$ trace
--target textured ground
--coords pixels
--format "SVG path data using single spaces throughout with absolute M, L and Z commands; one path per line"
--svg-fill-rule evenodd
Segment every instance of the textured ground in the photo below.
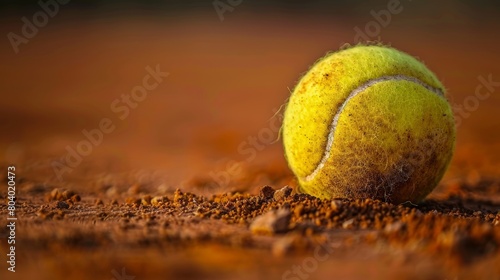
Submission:
M 332 274 L 344 279 L 370 277 L 386 278 L 408 276 L 412 279 L 496 279 L 500 273 L 500 198 L 492 199 L 492 194 L 500 192 L 500 181 L 481 181 L 472 186 L 463 184 L 450 189 L 438 198 L 427 200 L 419 205 L 397 205 L 371 200 L 320 200 L 307 195 L 293 193 L 289 187 L 276 191 L 271 187 L 264 187 L 256 194 L 235 192 L 207 197 L 179 191 L 162 193 L 149 191 L 136 185 L 119 192 L 113 185 L 102 186 L 97 192 L 78 193 L 37 182 L 24 181 L 18 185 L 17 271 L 15 275 L 27 279 L 33 277 L 86 279 L 89 273 L 111 279 L 116 271 L 143 279 L 196 279 L 200 278 L 234 279 L 236 272 L 241 279 L 267 278 L 272 279 L 289 279 L 322 278 Z M 6 207 L 2 205 L 1 214 L 6 214 Z M 5 227 L 0 233 L 7 235 Z

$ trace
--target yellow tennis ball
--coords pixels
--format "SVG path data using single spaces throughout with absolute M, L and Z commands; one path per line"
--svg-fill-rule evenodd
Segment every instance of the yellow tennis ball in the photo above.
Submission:
M 372 198 L 400 204 L 406 201 L 418 202 L 431 192 L 441 179 L 451 159 L 455 143 L 455 125 L 452 111 L 445 95 L 445 88 L 433 73 L 414 57 L 390 47 L 379 45 L 357 45 L 328 55 L 319 60 L 300 80 L 292 93 L 285 111 L 282 130 L 285 154 L 290 167 L 298 179 L 301 191 L 320 198 L 346 197 L 351 198 Z

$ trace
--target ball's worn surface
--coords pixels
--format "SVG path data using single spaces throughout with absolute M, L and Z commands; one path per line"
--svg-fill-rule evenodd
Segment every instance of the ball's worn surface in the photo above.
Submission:
M 346 197 L 353 198 L 374 198 L 396 203 L 408 201 L 417 202 L 431 192 L 441 179 L 451 159 L 455 143 L 455 125 L 452 111 L 445 95 L 445 88 L 433 73 L 414 57 L 390 47 L 379 45 L 358 45 L 328 55 L 321 59 L 300 79 L 291 96 L 285 112 L 282 131 L 285 154 L 290 167 L 298 178 L 301 191 L 322 198 Z

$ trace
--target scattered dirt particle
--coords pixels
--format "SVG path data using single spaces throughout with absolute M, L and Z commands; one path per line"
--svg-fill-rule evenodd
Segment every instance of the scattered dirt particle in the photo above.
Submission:
M 71 201 L 76 202 L 74 203 L 79 202 L 81 201 L 81 197 L 77 194 L 73 194 L 75 195 L 71 196 Z
M 342 228 L 345 229 L 352 229 L 354 226 L 354 219 L 350 219 L 342 223 Z
M 273 234 L 286 232 L 288 229 L 291 216 L 290 210 L 286 209 L 279 209 L 277 210 L 273 210 L 266 213 L 258 217 L 254 220 L 250 226 L 251 231 L 256 234 L 267 234 L 271 235 Z
M 338 200 L 335 200 L 331 201 L 331 210 L 334 211 L 338 211 L 342 206 L 342 201 Z
M 72 196 L 75 195 L 75 192 L 71 190 L 64 190 L 61 195 L 62 195 L 62 198 L 65 199 L 71 199 Z
M 59 201 L 55 203 L 55 208 L 62 209 L 67 209 L 69 208 L 69 204 L 67 202 L 63 201 Z
M 265 199 L 272 199 L 275 192 L 275 190 L 271 187 L 267 185 L 263 187 L 262 187 L 260 191 L 260 196 Z
M 148 206 L 151 205 L 151 199 L 152 199 L 150 195 L 145 195 L 147 196 L 143 196 L 141 200 L 141 204 L 144 206 Z
M 290 196 L 293 190 L 291 187 L 287 186 L 284 187 L 276 191 L 275 192 L 273 198 L 277 201 L 283 200 Z
M 136 206 L 140 205 L 142 201 L 141 199 L 131 197 L 127 197 L 129 198 L 126 198 L 126 203 L 127 205 Z
M 157 207 L 162 205 L 164 202 L 165 201 L 163 197 L 159 196 L 156 196 L 151 199 L 151 203 L 152 205 Z

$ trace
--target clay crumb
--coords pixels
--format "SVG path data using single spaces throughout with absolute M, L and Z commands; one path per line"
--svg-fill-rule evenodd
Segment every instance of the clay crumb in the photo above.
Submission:
M 250 230 L 255 234 L 268 234 L 270 235 L 278 233 L 283 233 L 287 231 L 289 227 L 290 217 L 291 219 L 291 212 L 287 209 L 280 209 L 276 210 L 272 210 L 264 214 L 259 216 L 252 222 L 250 226 Z
M 290 196 L 292 192 L 293 189 L 292 188 L 288 186 L 284 186 L 284 187 L 274 192 L 274 197 L 273 195 L 274 200 L 278 201 L 283 200 Z
M 265 199 L 272 199 L 275 192 L 275 190 L 271 187 L 267 185 L 265 186 L 263 186 L 260 191 L 260 196 Z

